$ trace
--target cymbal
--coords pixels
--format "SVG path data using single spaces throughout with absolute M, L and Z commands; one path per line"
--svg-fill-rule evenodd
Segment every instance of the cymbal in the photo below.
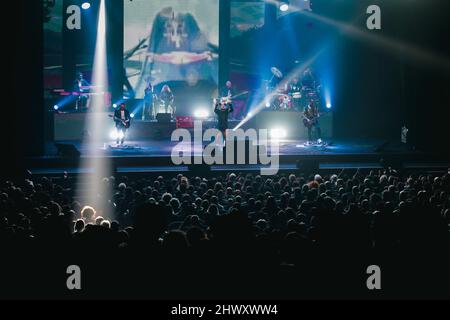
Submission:
M 283 77 L 283 73 L 277 68 L 276 67 L 272 67 L 271 70 L 272 74 L 276 77 L 278 78 L 282 78 Z

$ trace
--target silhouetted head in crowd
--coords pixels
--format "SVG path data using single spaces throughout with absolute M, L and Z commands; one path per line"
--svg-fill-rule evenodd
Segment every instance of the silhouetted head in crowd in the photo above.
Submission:
M 89 206 L 85 206 L 82 210 L 81 212 L 81 216 L 83 220 L 87 223 L 92 223 L 96 217 L 96 212 L 94 208 Z

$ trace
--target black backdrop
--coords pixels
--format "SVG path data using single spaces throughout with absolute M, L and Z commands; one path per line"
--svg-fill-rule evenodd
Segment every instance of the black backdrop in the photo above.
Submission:
M 400 141 L 400 128 L 405 123 L 410 130 L 410 141 L 419 149 L 449 154 L 448 148 L 450 132 L 448 126 L 450 99 L 449 89 L 450 83 L 450 70 L 409 58 L 411 52 L 398 53 L 386 47 L 352 37 L 344 34 L 337 53 L 342 63 L 337 65 L 336 111 L 335 126 L 337 136 L 362 136 L 383 138 L 389 141 Z M 378 36 L 393 39 L 394 43 L 403 42 L 415 47 L 428 50 L 449 60 L 450 56 L 449 42 L 447 38 L 450 28 L 447 17 L 450 13 L 450 2 L 443 0 L 425 0 L 417 1 L 395 0 L 360 0 L 356 1 L 334 0 L 314 0 L 314 9 L 316 13 L 336 20 L 351 21 L 365 12 L 368 5 L 377 4 L 382 8 L 382 30 L 373 32 Z M 358 22 L 359 30 L 370 33 L 366 28 L 366 22 L 364 14 Z

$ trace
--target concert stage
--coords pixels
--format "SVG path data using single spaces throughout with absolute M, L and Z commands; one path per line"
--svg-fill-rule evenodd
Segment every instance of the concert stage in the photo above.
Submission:
M 171 136 L 178 124 L 174 121 L 164 123 L 134 119 L 124 148 L 115 147 L 115 142 L 110 136 L 114 129 L 114 124 L 109 117 L 110 113 L 105 112 L 102 116 L 108 126 L 98 143 L 94 146 L 88 147 L 82 143 L 87 134 L 86 125 L 90 113 L 55 113 L 53 117 L 54 137 L 48 145 L 45 157 L 30 159 L 28 166 L 34 173 L 45 174 L 58 174 L 66 171 L 75 173 L 89 172 L 89 168 L 78 168 L 89 161 L 79 161 L 99 156 L 109 158 L 118 172 L 187 172 L 190 166 L 174 166 L 171 157 L 173 148 L 179 143 L 171 141 Z M 333 139 L 333 113 L 325 113 L 320 119 L 324 145 L 306 145 L 307 131 L 301 120 L 301 114 L 297 112 L 283 112 L 263 111 L 251 118 L 242 125 L 241 129 L 269 129 L 279 128 L 287 131 L 286 139 L 279 141 L 279 150 L 275 155 L 279 156 L 280 171 L 309 167 L 314 169 L 367 168 L 377 169 L 388 163 L 405 166 L 417 166 L 423 168 L 447 168 L 449 163 L 442 163 L 439 159 L 428 154 L 424 154 L 402 144 L 373 139 Z M 211 171 L 258 171 L 262 166 L 247 164 L 246 165 L 232 164 L 210 167 Z M 187 150 L 192 150 L 192 157 L 200 157 L 205 146 L 210 143 L 204 142 L 203 146 L 185 146 Z M 216 127 L 216 122 L 214 118 L 202 120 L 203 130 Z M 230 120 L 229 127 L 234 128 L 242 122 L 237 120 Z M 383 158 L 385 163 L 379 163 Z
M 413 150 L 399 144 L 390 144 L 385 141 L 361 139 L 327 141 L 325 145 L 320 146 L 316 145 L 310 146 L 306 145 L 304 140 L 283 140 L 279 142 L 280 146 L 278 154 L 280 163 L 280 173 L 287 171 L 305 170 L 319 172 L 328 170 L 355 169 L 380 169 L 387 165 L 392 167 L 427 170 L 432 171 L 445 171 L 450 165 L 447 161 L 443 161 L 438 157 Z M 114 143 L 103 145 L 99 143 L 93 148 L 88 148 L 80 142 L 60 142 L 55 145 L 49 144 L 46 157 L 28 159 L 28 167 L 33 174 L 44 175 L 59 175 L 65 172 L 72 174 L 88 173 L 92 172 L 91 168 L 83 167 L 83 163 L 89 163 L 90 158 L 101 156 L 110 160 L 116 172 L 125 174 L 158 173 L 175 173 L 195 171 L 195 166 L 182 165 L 174 166 L 171 157 L 173 148 L 178 143 L 160 139 L 158 140 L 138 140 L 130 141 L 123 147 L 116 147 Z M 235 171 L 242 172 L 256 172 L 262 169 L 262 165 L 248 165 L 233 164 L 208 167 L 211 172 Z M 191 145 L 193 156 L 201 157 L 203 148 Z M 58 154 L 58 149 L 63 152 Z M 205 165 L 200 167 L 205 170 Z

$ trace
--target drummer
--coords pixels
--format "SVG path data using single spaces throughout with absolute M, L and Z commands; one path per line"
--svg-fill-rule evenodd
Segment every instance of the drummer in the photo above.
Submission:
M 299 80 L 298 78 L 293 78 L 291 82 L 290 82 L 288 86 L 288 90 L 287 90 L 289 94 L 292 98 L 292 103 L 294 108 L 298 111 L 300 111 L 301 107 L 302 89 L 302 84 Z
M 315 90 L 315 85 L 316 81 L 312 71 L 309 67 L 308 69 L 305 70 L 303 74 L 301 83 L 303 90 Z
M 300 83 L 298 78 L 293 78 L 289 85 L 289 92 L 292 94 L 296 93 L 300 93 L 302 88 L 302 84 Z

